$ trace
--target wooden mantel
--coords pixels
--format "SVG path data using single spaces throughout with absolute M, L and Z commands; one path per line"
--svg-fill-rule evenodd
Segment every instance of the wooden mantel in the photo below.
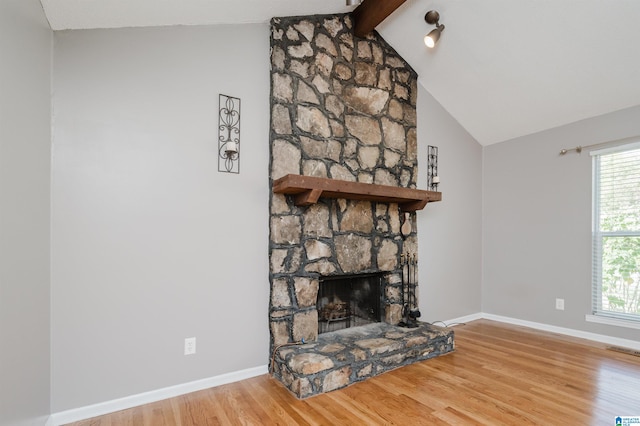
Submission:
M 274 181 L 273 186 L 273 193 L 292 195 L 296 206 L 306 206 L 317 203 L 320 197 L 393 203 L 397 203 L 403 212 L 412 212 L 423 209 L 429 202 L 441 201 L 442 197 L 441 192 L 430 191 L 401 187 L 345 181 L 334 179 L 297 175 L 289 174 Z

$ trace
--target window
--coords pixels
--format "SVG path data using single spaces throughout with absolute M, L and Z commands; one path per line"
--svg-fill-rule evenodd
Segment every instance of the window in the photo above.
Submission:
M 593 152 L 593 315 L 640 322 L 640 142 Z

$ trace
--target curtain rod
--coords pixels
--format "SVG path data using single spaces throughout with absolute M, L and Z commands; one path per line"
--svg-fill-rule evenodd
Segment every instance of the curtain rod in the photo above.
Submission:
M 573 148 L 565 148 L 560 150 L 559 155 L 562 156 L 572 151 L 574 151 L 579 154 L 585 149 L 588 149 L 600 147 L 621 145 L 630 142 L 634 141 L 638 141 L 638 136 L 632 137 L 611 141 L 604 142 L 583 146 L 577 146 Z

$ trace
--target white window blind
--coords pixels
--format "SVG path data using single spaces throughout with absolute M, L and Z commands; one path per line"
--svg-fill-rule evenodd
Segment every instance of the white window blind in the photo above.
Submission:
M 592 300 L 593 314 L 627 320 L 640 321 L 640 142 L 593 152 L 593 277 Z

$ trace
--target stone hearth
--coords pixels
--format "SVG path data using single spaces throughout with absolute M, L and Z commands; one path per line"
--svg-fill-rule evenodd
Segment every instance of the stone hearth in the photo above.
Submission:
M 382 323 L 376 323 L 363 326 L 321 334 L 316 342 L 279 348 L 274 358 L 274 375 L 279 378 L 284 385 L 299 398 L 304 398 L 338 389 L 408 364 L 424 360 L 454 351 L 454 338 L 452 330 L 422 323 L 416 328 L 404 328 Z

